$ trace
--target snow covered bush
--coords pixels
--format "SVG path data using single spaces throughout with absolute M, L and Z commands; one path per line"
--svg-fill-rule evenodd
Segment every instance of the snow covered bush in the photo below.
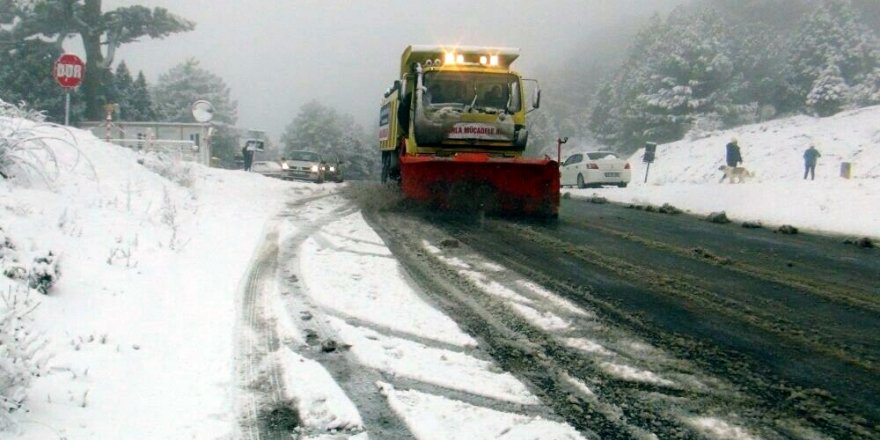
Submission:
M 851 100 L 856 107 L 870 106 L 880 104 L 880 66 L 871 73 L 867 75 L 865 80 L 851 88 L 852 97 Z
M 17 280 L 24 280 L 27 276 L 27 270 L 19 264 L 16 252 L 15 247 L 11 241 L 6 235 L 2 228 L 0 228 L 0 271 L 2 275 L 10 279 Z
M 0 303 L 0 432 L 6 431 L 16 426 L 11 414 L 23 407 L 29 386 L 32 378 L 40 376 L 44 370 L 49 357 L 45 353 L 46 340 L 34 332 L 30 327 L 31 319 L 28 315 L 39 305 L 28 296 L 29 290 L 20 288 L 11 290 L 2 296 Z
M 32 267 L 28 274 L 28 286 L 38 291 L 43 294 L 47 294 L 50 289 L 55 283 L 60 275 L 57 257 L 51 250 L 44 256 L 39 256 L 35 257 Z
M 0 117 L 23 119 L 38 122 L 43 122 L 45 119 L 45 113 L 31 109 L 29 109 L 25 102 L 17 105 L 8 103 L 0 99 Z
M 29 181 L 36 177 L 50 187 L 63 171 L 71 171 L 82 163 L 86 164 L 96 176 L 92 163 L 79 151 L 74 135 L 65 128 L 58 130 L 56 125 L 40 122 L 42 118 L 41 114 L 23 110 L 0 101 L 0 177 L 23 179 Z M 76 158 L 71 164 L 69 170 L 62 170 L 57 157 L 58 148 L 66 148 L 76 152 Z M 50 134 L 42 129 L 48 126 L 57 128 Z M 33 118 L 27 121 L 23 117 Z
M 192 164 L 173 157 L 167 153 L 161 152 L 149 152 L 137 161 L 148 169 L 185 188 L 192 188 L 195 181 L 193 168 Z
M 807 96 L 806 103 L 807 107 L 813 111 L 816 115 L 824 117 L 833 115 L 841 110 L 846 103 L 849 93 L 849 88 L 841 75 L 840 69 L 837 65 L 831 64 L 825 68 L 821 74 L 814 83 L 812 88 Z

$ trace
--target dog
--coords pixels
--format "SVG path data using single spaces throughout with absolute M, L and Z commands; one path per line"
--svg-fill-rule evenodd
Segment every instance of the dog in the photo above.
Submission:
M 744 167 L 730 167 L 725 165 L 721 165 L 718 169 L 724 172 L 724 173 L 718 183 L 722 182 L 726 179 L 728 179 L 729 183 L 744 183 L 746 178 L 750 178 L 754 177 L 754 173 L 749 171 Z

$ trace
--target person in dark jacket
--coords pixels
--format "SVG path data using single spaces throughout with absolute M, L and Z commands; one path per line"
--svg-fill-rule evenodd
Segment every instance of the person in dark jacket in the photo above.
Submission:
M 808 173 L 813 181 L 815 177 L 815 168 L 817 163 L 817 159 L 822 156 L 812 144 L 803 154 L 805 165 L 804 179 L 807 180 Z
M 742 163 L 743 161 L 737 139 L 733 138 L 726 146 L 726 158 L 727 166 L 731 167 L 735 167 Z
M 244 162 L 244 171 L 250 171 L 251 169 L 254 157 L 254 151 L 246 146 L 241 149 L 242 153 Z
M 737 167 L 741 163 L 743 162 L 738 143 L 737 139 L 733 138 L 726 146 L 726 163 L 728 167 L 733 168 Z M 721 182 L 727 177 L 728 173 L 726 171 L 722 176 L 719 182 Z

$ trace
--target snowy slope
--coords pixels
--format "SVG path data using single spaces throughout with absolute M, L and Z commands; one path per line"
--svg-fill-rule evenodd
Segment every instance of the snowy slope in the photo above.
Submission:
M 334 186 L 284 182 L 238 171 L 216 170 L 166 161 L 101 142 L 89 133 L 0 118 L 0 135 L 7 136 L 12 129 L 31 128 L 48 140 L 62 167 L 49 186 L 40 179 L 12 182 L 0 179 L 0 248 L 7 237 L 15 248 L 0 249 L 0 269 L 37 267 L 33 259 L 54 252 L 61 276 L 47 297 L 31 290 L 22 281 L 0 276 L 0 312 L 10 309 L 8 298 L 16 298 L 26 329 L 48 344 L 40 353 L 53 356 L 27 388 L 25 409 L 11 413 L 18 426 L 0 434 L 4 438 L 230 438 L 236 431 L 235 324 L 239 319 L 243 279 L 269 226 L 289 202 L 331 192 Z M 880 108 L 874 107 L 822 119 L 800 117 L 754 125 L 660 146 L 646 185 L 639 152 L 631 158 L 634 180 L 629 189 L 565 190 L 577 197 L 598 194 L 623 203 L 671 204 L 698 214 L 724 210 L 733 218 L 855 235 L 880 237 Z M 338 201 L 327 200 L 292 216 L 283 238 L 312 223 L 321 232 L 299 244 L 301 278 L 315 306 L 392 332 L 384 337 L 328 319 L 327 330 L 357 343 L 351 354 L 361 362 L 399 375 L 510 402 L 530 402 L 534 397 L 488 363 L 442 353 L 445 363 L 428 362 L 440 353 L 422 343 L 432 339 L 443 346 L 467 347 L 475 343 L 442 314 L 415 300 L 405 278 L 376 280 L 372 273 L 399 273 L 389 252 L 355 211 L 324 226 L 321 221 Z M 378 383 L 389 404 L 415 433 L 443 424 L 448 431 L 422 435 L 449 438 L 464 431 L 482 438 L 501 429 L 527 439 L 535 429 L 556 438 L 578 437 L 567 426 L 521 415 L 480 410 L 458 403 Z M 285 351 L 283 365 L 306 365 L 285 377 L 290 392 L 300 400 L 304 418 L 316 427 L 359 426 L 359 415 L 320 365 Z M 757 176 L 744 184 L 718 184 L 725 143 L 737 136 L 747 165 Z M 822 153 L 815 181 L 802 181 L 802 151 L 813 141 Z M 854 173 L 850 181 L 837 176 L 840 161 L 852 161 Z M 535 324 L 554 329 L 567 323 L 537 315 Z M 294 342 L 303 335 L 288 316 L 290 330 L 280 332 Z M 386 304 L 409 303 L 405 321 Z M 462 384 L 448 384 L 446 371 L 454 371 Z M 416 344 L 399 338 L 404 334 L 417 335 Z M 585 350 L 597 350 L 583 341 L 571 341 Z
M 697 214 L 725 211 L 731 219 L 761 221 L 768 225 L 790 224 L 804 229 L 841 234 L 880 237 L 880 111 L 879 106 L 847 112 L 826 118 L 802 116 L 739 127 L 734 129 L 706 134 L 657 147 L 656 160 L 649 168 L 647 183 L 644 183 L 646 167 L 641 160 L 643 149 L 630 156 L 633 180 L 627 189 L 607 188 L 596 190 L 562 189 L 574 196 L 588 196 L 595 193 L 617 202 L 660 205 L 667 203 Z M 717 169 L 724 164 L 725 146 L 733 138 L 738 139 L 744 161 L 743 166 L 756 175 L 742 184 L 718 183 L 722 173 Z M 803 151 L 813 143 L 822 155 L 818 162 L 815 181 L 803 181 Z M 845 179 L 840 177 L 841 162 L 852 163 L 852 179 Z
M 60 278 L 47 296 L 31 293 L 25 307 L 39 304 L 25 321 L 49 343 L 44 352 L 53 355 L 41 377 L 34 379 L 26 402 L 28 413 L 15 412 L 23 438 L 214 438 L 228 434 L 235 421 L 229 394 L 234 378 L 233 358 L 236 297 L 241 275 L 263 234 L 263 226 L 291 190 L 311 194 L 315 185 L 286 183 L 257 175 L 164 162 L 100 141 L 87 132 L 45 126 L 34 131 L 45 137 L 61 163 L 59 176 L 49 187 L 39 179 L 13 183 L 0 179 L 0 227 L 15 247 L 14 255 L 1 261 L 3 266 L 22 265 L 29 269 L 34 257 L 52 251 L 59 259 Z M 28 296 L 23 284 L 0 276 L 0 291 L 22 298 Z M 33 126 L 29 122 L 0 119 L 3 135 Z M 150 170 L 159 169 L 180 184 Z

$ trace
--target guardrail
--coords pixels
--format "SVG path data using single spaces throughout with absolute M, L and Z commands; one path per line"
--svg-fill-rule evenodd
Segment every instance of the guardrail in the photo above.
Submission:
M 185 161 L 201 162 L 201 154 L 199 154 L 200 147 L 192 141 L 180 140 L 146 139 L 138 138 L 119 138 L 115 139 L 109 139 L 109 142 L 118 145 L 138 151 L 153 152 L 160 152 L 168 154 L 177 159 Z

